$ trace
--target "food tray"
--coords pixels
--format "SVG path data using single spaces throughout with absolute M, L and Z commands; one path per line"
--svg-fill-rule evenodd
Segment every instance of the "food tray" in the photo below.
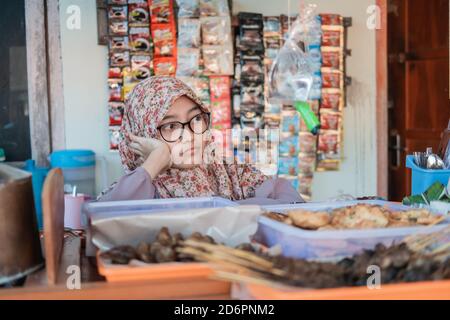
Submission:
M 216 197 L 198 197 L 194 198 L 172 199 L 160 199 L 138 200 L 126 201 L 104 202 L 88 202 L 83 205 L 82 214 L 82 225 L 87 226 L 86 241 L 86 256 L 95 256 L 96 251 L 95 247 L 92 243 L 92 238 L 91 231 L 89 227 L 91 218 L 110 218 L 122 216 L 130 216 L 138 214 L 149 214 L 186 209 L 209 208 L 215 208 L 233 206 L 234 208 L 237 204 L 227 199 Z
M 194 295 L 198 294 L 208 296 L 229 296 L 231 284 L 229 282 L 210 279 L 213 274 L 213 270 L 209 264 L 203 263 L 183 263 L 179 262 L 155 264 L 143 264 L 134 266 L 128 265 L 115 265 L 107 263 L 100 256 L 99 251 L 97 254 L 97 262 L 99 274 L 105 277 L 108 282 L 115 283 L 138 281 L 140 282 L 153 283 L 155 287 L 162 285 L 166 288 L 174 288 L 167 290 L 161 298 L 182 298 L 186 293 L 180 290 L 180 286 L 189 286 L 190 289 L 189 294 Z M 152 298 L 158 298 L 158 293 L 152 293 Z
M 317 231 L 305 230 L 276 221 L 264 216 L 260 216 L 258 222 L 258 229 L 253 238 L 256 241 L 269 247 L 280 245 L 284 256 L 302 259 L 321 259 L 340 258 L 353 255 L 365 249 L 373 249 L 377 243 L 382 243 L 387 246 L 400 242 L 407 236 L 413 234 L 426 234 L 439 231 L 449 225 L 449 218 L 440 224 L 433 226 L 422 226 L 412 227 L 390 228 L 367 229 L 361 230 L 331 230 Z M 299 208 L 314 211 L 326 210 L 353 205 L 361 203 L 386 206 L 390 209 L 401 210 L 412 209 L 397 203 L 377 200 L 368 200 L 366 201 L 347 201 L 323 203 L 311 203 L 290 205 L 270 206 L 262 206 L 267 211 L 278 212 L 282 213 L 287 210 Z
M 97 202 L 92 202 L 86 203 L 83 207 L 83 212 L 85 219 L 94 216 L 114 217 L 115 216 L 134 215 L 138 213 L 147 213 L 169 211 L 173 211 L 179 209 L 206 208 L 213 208 L 231 206 L 237 206 L 238 204 L 227 199 L 219 197 L 195 197 L 197 198 L 163 199 L 135 200 L 129 201 Z
M 357 287 L 348 287 L 328 289 L 301 289 L 294 287 L 281 287 L 277 288 L 264 285 L 248 284 L 233 284 L 232 293 L 232 298 L 237 299 L 277 300 L 419 300 L 439 300 L 450 299 L 450 280 L 442 281 L 417 282 L 381 285 L 381 289 L 370 289 L 365 286 Z

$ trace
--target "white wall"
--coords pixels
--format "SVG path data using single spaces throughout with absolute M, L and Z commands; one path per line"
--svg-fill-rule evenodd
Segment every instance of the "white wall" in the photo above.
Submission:
M 353 83 L 348 89 L 348 105 L 344 112 L 344 158 L 340 171 L 316 173 L 313 186 L 313 200 L 323 200 L 344 193 L 355 195 L 374 195 L 376 191 L 375 86 L 375 32 L 366 28 L 366 10 L 375 0 L 315 0 L 319 13 L 337 13 L 353 18 L 353 25 L 349 30 L 348 45 L 352 50 L 352 56 L 348 58 L 348 75 L 352 77 Z M 97 45 L 97 33 L 95 0 L 61 0 L 62 42 L 66 129 L 66 148 L 88 148 L 107 158 L 109 173 L 109 182 L 116 180 L 122 173 L 118 154 L 109 152 L 107 97 L 107 47 Z M 288 14 L 288 0 L 234 0 L 234 13 L 241 11 L 257 12 L 267 15 Z M 81 30 L 66 29 L 67 9 L 69 5 L 78 5 L 81 10 Z M 291 13 L 296 9 L 292 4 Z M 291 3 L 298 4 L 297 0 Z
M 108 183 L 115 181 L 122 173 L 118 153 L 110 153 L 109 148 L 108 121 L 108 110 L 107 106 L 108 96 L 107 84 L 108 60 L 108 52 L 107 47 L 97 45 L 97 33 L 96 0 L 60 0 L 61 34 L 63 65 L 63 74 L 65 106 L 66 147 L 70 149 L 79 148 L 92 149 L 97 155 L 106 157 L 108 163 L 109 177 Z M 70 30 L 67 26 L 67 20 L 70 16 L 67 12 L 68 7 L 73 5 L 79 6 L 81 15 L 81 25 L 79 30 Z M 101 190 L 100 181 L 100 166 L 97 170 L 97 189 Z

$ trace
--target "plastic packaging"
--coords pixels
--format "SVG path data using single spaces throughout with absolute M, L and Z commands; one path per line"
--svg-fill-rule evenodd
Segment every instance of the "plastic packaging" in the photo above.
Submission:
M 177 44 L 179 48 L 198 48 L 200 45 L 200 33 L 201 35 L 200 20 L 198 19 L 185 19 L 183 18 L 178 20 L 178 40 Z
M 200 13 L 199 6 L 199 0 L 177 0 L 177 4 L 179 8 L 178 13 L 178 17 L 181 18 L 190 18 L 199 17 Z
M 439 231 L 448 226 L 450 221 L 447 221 L 438 225 L 426 227 L 386 228 L 357 230 L 315 231 L 304 230 L 261 216 L 259 220 L 258 230 L 253 239 L 269 247 L 280 245 L 284 256 L 307 259 L 330 258 L 349 256 L 360 252 L 365 249 L 373 249 L 377 243 L 382 243 L 387 246 L 395 242 L 400 242 L 407 236 L 413 234 L 427 234 Z M 392 209 L 399 210 L 406 210 L 411 208 L 394 203 L 376 200 L 370 200 L 368 201 L 349 201 L 329 203 L 312 203 L 291 205 L 269 206 L 262 206 L 267 211 L 280 212 L 282 213 L 296 208 L 314 211 L 321 211 L 363 203 L 385 206 Z

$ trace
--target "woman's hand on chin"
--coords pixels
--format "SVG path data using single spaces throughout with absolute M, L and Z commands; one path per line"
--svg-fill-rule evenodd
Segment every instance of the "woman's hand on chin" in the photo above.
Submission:
M 144 138 L 135 136 L 130 134 L 129 136 L 131 140 L 130 147 L 133 152 L 144 159 L 145 159 L 142 167 L 148 172 L 152 179 L 156 177 L 161 173 L 165 171 L 171 167 L 172 163 L 170 150 L 167 144 L 159 140 L 151 138 Z

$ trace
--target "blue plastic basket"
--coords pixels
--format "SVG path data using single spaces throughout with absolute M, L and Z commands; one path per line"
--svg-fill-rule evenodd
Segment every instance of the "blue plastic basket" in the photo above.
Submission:
M 412 195 L 420 194 L 424 192 L 434 183 L 438 181 L 447 186 L 450 176 L 450 170 L 430 170 L 421 168 L 415 164 L 414 156 L 408 155 L 406 159 L 406 167 L 411 169 L 411 177 Z

